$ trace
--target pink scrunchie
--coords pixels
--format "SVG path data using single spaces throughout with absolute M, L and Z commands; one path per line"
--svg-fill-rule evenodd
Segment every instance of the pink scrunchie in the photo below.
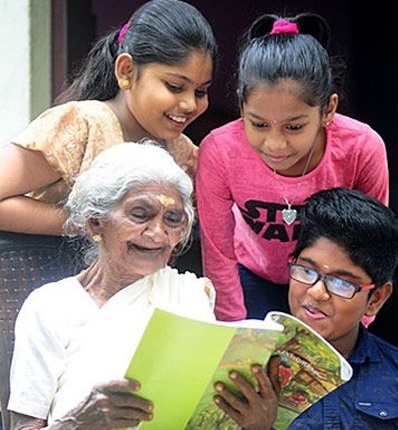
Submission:
M 118 38 L 118 42 L 119 44 L 123 41 L 124 37 L 127 32 L 129 27 L 129 23 L 125 23 L 127 24 L 124 24 L 119 33 Z
M 299 34 L 298 27 L 296 23 L 293 23 L 283 19 L 277 19 L 274 23 L 271 31 L 270 34 Z

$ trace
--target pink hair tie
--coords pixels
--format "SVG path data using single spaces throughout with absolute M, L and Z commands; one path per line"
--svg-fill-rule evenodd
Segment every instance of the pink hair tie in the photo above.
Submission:
M 273 23 L 273 27 L 270 33 L 271 34 L 299 34 L 298 27 L 296 23 L 293 23 L 283 19 L 278 19 Z
M 118 36 L 118 40 L 119 44 L 123 41 L 124 37 L 127 32 L 129 27 L 129 23 L 127 22 L 128 23 L 124 24 L 120 31 Z

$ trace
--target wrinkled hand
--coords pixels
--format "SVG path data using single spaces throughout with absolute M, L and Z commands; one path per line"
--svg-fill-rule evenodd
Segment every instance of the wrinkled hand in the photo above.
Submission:
M 215 403 L 225 412 L 241 427 L 245 430 L 270 430 L 276 418 L 278 400 L 271 383 L 268 377 L 260 365 L 254 365 L 251 370 L 257 381 L 257 386 L 254 387 L 243 377 L 236 372 L 232 371 L 229 376 L 239 390 L 241 395 L 239 396 L 232 393 L 223 383 L 219 382 L 215 383 L 215 389 L 217 393 L 214 397 Z
M 121 379 L 94 387 L 89 396 L 72 411 L 64 421 L 73 419 L 79 430 L 104 430 L 134 427 L 140 424 L 141 421 L 150 421 L 153 417 L 153 405 L 151 401 L 142 398 L 134 393 L 140 389 L 140 383 L 135 380 Z

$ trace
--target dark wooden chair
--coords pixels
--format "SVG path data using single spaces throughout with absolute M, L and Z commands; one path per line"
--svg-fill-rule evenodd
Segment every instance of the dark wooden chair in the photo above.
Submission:
M 29 241 L 29 235 L 23 235 L 18 244 L 19 236 L 8 233 L 0 232 L 0 407 L 2 418 L 3 430 L 10 430 L 10 416 L 7 407 L 10 391 L 9 377 L 14 341 L 14 326 L 19 310 L 30 292 L 42 285 L 78 273 L 83 267 L 80 244 L 71 246 L 67 245 L 59 238 L 51 238 L 38 244 L 38 236 Z

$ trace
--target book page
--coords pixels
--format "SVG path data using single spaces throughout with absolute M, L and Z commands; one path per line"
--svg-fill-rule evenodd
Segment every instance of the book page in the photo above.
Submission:
M 281 331 L 281 326 L 269 324 L 266 329 L 253 328 L 250 322 L 246 328 L 238 327 L 235 334 L 232 338 L 216 370 L 212 376 L 206 389 L 186 429 L 193 430 L 199 429 L 208 430 L 220 429 L 227 430 L 236 430 L 237 424 L 214 403 L 213 398 L 215 394 L 214 385 L 217 381 L 222 381 L 231 391 L 236 393 L 236 388 L 228 376 L 229 372 L 234 370 L 241 374 L 250 382 L 255 386 L 256 381 L 250 371 L 252 364 L 258 364 L 265 366 L 278 341 Z M 272 331 L 271 327 L 278 328 Z
M 227 377 L 229 371 L 234 369 L 252 379 L 249 369 L 254 362 L 265 364 L 274 349 L 282 329 L 278 324 L 261 321 L 246 323 L 252 326 L 271 326 L 279 330 L 267 330 L 263 328 L 238 328 L 237 323 L 205 322 L 184 317 L 158 309 L 156 308 L 126 373 L 126 377 L 134 378 L 141 382 L 142 388 L 137 394 L 154 402 L 154 419 L 150 422 L 143 422 L 138 428 L 143 429 L 164 429 L 183 430 L 200 402 L 199 410 L 205 413 L 198 418 L 203 421 L 203 416 L 210 414 L 210 419 L 201 422 L 201 426 L 191 428 L 212 429 L 218 428 L 216 422 L 227 420 L 224 414 L 211 399 L 215 393 L 213 383 L 220 380 L 228 384 L 233 384 Z M 228 418 L 230 428 L 236 429 L 236 424 Z M 210 405 L 210 411 L 202 409 Z
M 278 416 L 273 428 L 277 430 L 284 430 L 294 419 L 298 415 L 317 401 L 351 378 L 352 374 L 351 367 L 338 351 L 307 325 L 289 315 L 276 312 L 272 312 L 266 317 L 275 321 L 285 328 L 279 344 L 271 356 L 267 368 L 268 374 L 276 388 L 279 400 Z
M 215 394 L 214 385 L 217 381 L 222 381 L 234 392 L 236 387 L 228 377 L 230 371 L 235 370 L 253 384 L 257 383 L 250 371 L 251 366 L 256 363 L 264 367 L 276 388 L 279 399 L 278 416 L 273 428 L 277 430 L 284 430 L 295 417 L 321 398 L 351 378 L 352 370 L 348 363 L 332 346 L 308 326 L 292 316 L 279 312 L 270 312 L 264 322 L 259 320 L 228 323 L 222 322 L 205 322 L 185 317 L 156 308 L 126 373 L 126 377 L 137 379 L 143 386 L 137 394 L 154 402 L 154 419 L 150 422 L 142 422 L 138 429 L 209 430 L 236 430 L 237 424 L 214 404 L 213 398 Z

